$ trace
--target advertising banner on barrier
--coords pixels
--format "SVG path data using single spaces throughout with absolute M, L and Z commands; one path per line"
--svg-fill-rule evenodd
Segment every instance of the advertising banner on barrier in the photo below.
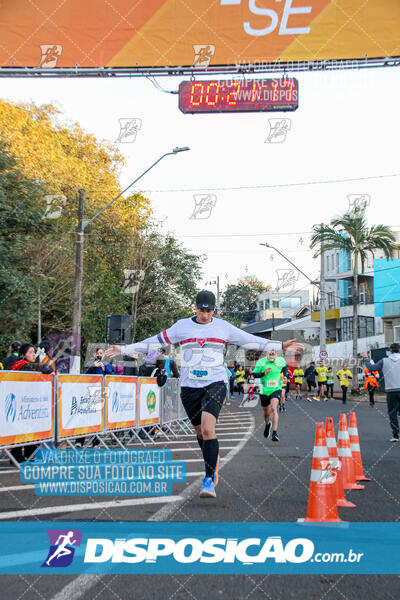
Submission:
M 149 425 L 157 423 L 160 421 L 160 389 L 155 378 L 139 378 L 138 413 L 139 411 L 138 420 L 139 426 Z
M 106 429 L 122 429 L 136 426 L 136 408 L 137 386 L 137 377 L 107 375 L 105 380 L 106 392 L 106 406 L 105 410 L 106 420 Z
M 167 385 L 163 388 L 162 395 L 162 416 L 161 423 L 168 423 L 178 419 L 178 412 L 180 399 L 179 398 L 179 380 L 172 378 L 168 380 Z
M 53 384 L 54 376 L 40 373 L 24 372 L 0 372 L 0 446 L 9 446 L 20 443 L 54 439 L 53 412 Z
M 108 2 L 70 0 L 61 4 L 53 16 L 54 4 L 53 0 L 41 0 L 39 10 L 34 2 L 4 2 L 0 9 L 0 64 L 5 66 L 54 68 L 65 67 L 90 67 L 169 66 L 186 65 L 201 66 L 270 61 L 298 61 L 395 56 L 399 55 L 399 0 L 369 0 L 363 3 L 358 0 L 237 0 L 165 0 L 148 0 L 134 3 L 130 0 L 115 0 Z
M 57 435 L 58 439 L 100 432 L 103 428 L 103 377 L 98 375 L 58 375 L 57 380 L 58 404 L 58 431 Z

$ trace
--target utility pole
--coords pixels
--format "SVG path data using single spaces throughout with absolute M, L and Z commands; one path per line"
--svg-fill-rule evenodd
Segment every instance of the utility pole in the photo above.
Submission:
M 320 277 L 320 351 L 326 351 L 326 326 L 325 303 L 325 268 L 324 245 L 322 240 L 321 242 L 321 254 Z M 323 224 L 320 225 L 323 227 Z
M 220 316 L 220 279 L 218 274 L 216 279 L 217 283 L 217 296 L 216 303 L 217 315 Z
M 84 230 L 83 222 L 84 212 L 84 190 L 79 189 L 78 194 L 79 198 L 78 203 L 78 219 L 76 243 L 75 273 L 74 290 L 73 316 L 72 321 L 72 343 L 71 345 L 72 355 L 70 359 L 70 374 L 80 374 L 81 329 L 82 295 L 83 263 L 83 252 Z
M 176 147 L 170 152 L 165 153 L 160 157 L 123 190 L 106 205 L 97 212 L 93 217 L 88 220 L 84 220 L 84 190 L 78 190 L 79 197 L 78 210 L 78 220 L 76 244 L 75 276 L 74 291 L 74 303 L 73 307 L 71 356 L 70 361 L 70 374 L 80 374 L 81 327 L 82 289 L 83 267 L 83 256 L 84 234 L 85 228 L 104 212 L 108 208 L 130 188 L 154 167 L 167 156 L 171 155 L 175 155 L 181 152 L 190 150 L 190 147 Z

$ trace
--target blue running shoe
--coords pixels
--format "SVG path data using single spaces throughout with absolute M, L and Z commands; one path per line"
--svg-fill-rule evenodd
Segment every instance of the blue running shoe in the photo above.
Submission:
M 206 498 L 211 497 L 216 497 L 215 488 L 215 486 L 211 477 L 204 477 L 202 487 L 200 493 L 200 497 Z

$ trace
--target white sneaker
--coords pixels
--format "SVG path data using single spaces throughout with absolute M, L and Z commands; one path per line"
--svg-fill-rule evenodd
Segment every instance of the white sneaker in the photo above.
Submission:
M 394 436 L 388 441 L 393 442 L 398 442 L 400 441 L 398 437 L 394 437 Z

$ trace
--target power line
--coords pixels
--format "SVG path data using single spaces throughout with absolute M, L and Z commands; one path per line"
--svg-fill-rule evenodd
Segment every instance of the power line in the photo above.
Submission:
M 353 178 L 348 178 L 328 180 L 310 181 L 289 183 L 262 185 L 228 187 L 210 188 L 212 187 L 204 188 L 169 189 L 148 190 L 142 190 L 140 194 L 147 193 L 170 193 L 199 192 L 243 190 L 258 189 L 268 189 L 303 186 L 316 185 L 321 185 L 353 182 L 364 181 L 376 179 L 383 179 L 395 177 L 400 177 L 400 173 L 393 173 L 395 174 L 377 175 Z

